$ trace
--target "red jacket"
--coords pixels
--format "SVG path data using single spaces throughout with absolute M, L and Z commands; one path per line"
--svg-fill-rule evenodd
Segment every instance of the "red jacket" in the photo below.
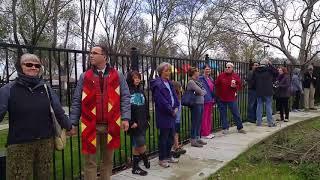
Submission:
M 239 76 L 235 73 L 234 72 L 230 74 L 223 72 L 217 78 L 215 82 L 216 94 L 217 97 L 223 102 L 232 102 L 236 100 L 237 95 L 237 91 L 241 89 L 241 80 Z M 231 87 L 231 81 L 234 80 L 235 80 L 237 86 L 235 87 Z

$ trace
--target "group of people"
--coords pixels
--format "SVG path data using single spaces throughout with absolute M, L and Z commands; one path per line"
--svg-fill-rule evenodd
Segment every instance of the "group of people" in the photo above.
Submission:
M 276 111 L 280 113 L 280 118 L 275 120 L 287 122 L 289 121 L 289 113 L 290 109 L 289 104 L 289 98 L 293 96 L 292 111 L 295 112 L 301 111 L 300 102 L 301 94 L 304 94 L 304 107 L 305 111 L 312 110 L 316 110 L 314 106 L 314 96 L 317 78 L 313 73 L 313 66 L 309 65 L 305 74 L 301 77 L 299 68 L 294 68 L 291 79 L 287 67 L 281 66 L 278 68 L 274 67 L 268 59 L 264 59 L 259 63 L 252 63 L 246 80 L 248 85 L 248 121 L 257 124 L 257 126 L 261 126 L 262 120 L 263 106 L 265 103 L 268 126 L 273 128 L 277 124 L 273 121 L 272 114 L 272 99 L 275 99 L 276 103 Z
M 84 156 L 84 180 L 95 180 L 97 176 L 97 167 L 99 166 L 99 175 L 102 180 L 110 179 L 112 172 L 112 165 L 114 150 L 120 147 L 120 134 L 121 128 L 130 135 L 133 148 L 132 173 L 144 176 L 149 173 L 138 165 L 141 160 L 146 169 L 150 169 L 150 162 L 146 153 L 146 131 L 149 126 L 149 103 L 141 86 L 142 75 L 137 71 L 128 72 L 127 77 L 109 65 L 108 50 L 103 46 L 97 45 L 90 50 L 90 59 L 91 68 L 81 74 L 74 92 L 69 118 L 63 109 L 58 97 L 42 78 L 43 66 L 39 58 L 33 54 L 25 54 L 17 61 L 16 68 L 18 76 L 15 81 L 11 82 L 0 88 L 0 121 L 2 121 L 8 111 L 9 123 L 9 129 L 7 145 L 7 177 L 11 180 L 27 179 L 31 177 L 38 179 L 50 179 L 50 174 L 54 148 L 54 124 L 51 113 L 55 115 L 61 127 L 67 130 L 67 135 L 72 136 L 77 134 L 77 125 L 81 130 L 81 150 Z M 188 72 L 189 80 L 186 87 L 186 91 L 192 91 L 195 96 L 194 104 L 190 106 L 191 116 L 191 146 L 200 148 L 207 144 L 202 138 L 210 139 L 214 137 L 212 133 L 212 111 L 215 104 L 218 106 L 224 135 L 228 133 L 229 125 L 227 117 L 227 108 L 229 108 L 232 114 L 239 133 L 247 133 L 243 128 L 237 103 L 238 92 L 242 87 L 241 79 L 233 70 L 234 64 L 230 62 L 226 64 L 225 71 L 218 76 L 215 81 L 211 76 L 211 69 L 210 65 L 205 65 L 201 76 L 198 68 L 192 66 Z M 186 152 L 179 143 L 179 139 L 182 105 L 183 88 L 179 82 L 170 80 L 172 67 L 169 63 L 163 62 L 157 67 L 158 77 L 150 82 L 150 88 L 155 106 L 156 124 L 159 131 L 159 166 L 166 168 L 170 167 L 170 163 L 178 163 L 178 157 Z M 262 116 L 262 103 L 265 102 L 267 106 L 267 118 L 270 127 L 274 126 L 272 119 L 272 97 L 274 88 L 276 88 L 277 100 L 282 120 L 288 120 L 288 91 L 290 82 L 286 68 L 282 67 L 277 72 L 270 62 L 262 61 L 259 65 L 255 63 L 247 79 L 249 87 L 249 102 L 257 103 L 256 108 L 250 108 L 249 114 L 250 120 L 257 120 L 257 125 L 261 126 Z M 313 96 L 316 79 L 311 70 L 305 76 L 304 89 L 302 89 L 298 70 L 292 79 L 295 94 L 294 108 L 299 110 L 299 99 L 302 92 L 307 96 Z M 314 99 L 307 101 L 307 108 L 314 109 Z M 249 107 L 255 107 L 254 103 Z M 51 105 L 53 112 L 49 110 Z

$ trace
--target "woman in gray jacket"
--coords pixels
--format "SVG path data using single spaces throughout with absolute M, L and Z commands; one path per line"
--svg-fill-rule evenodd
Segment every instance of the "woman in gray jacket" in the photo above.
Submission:
M 198 147 L 202 147 L 207 144 L 208 143 L 206 143 L 200 139 L 200 131 L 202 120 L 204 101 L 204 96 L 206 92 L 202 84 L 199 80 L 199 72 L 198 68 L 192 67 L 191 67 L 188 73 L 188 74 L 191 79 L 188 81 L 187 88 L 188 91 L 192 91 L 194 92 L 196 96 L 194 105 L 191 108 L 191 123 L 192 121 L 191 128 L 191 146 Z
M 292 107 L 292 111 L 295 112 L 299 111 L 300 103 L 300 99 L 301 95 L 303 92 L 302 86 L 302 82 L 300 76 L 300 70 L 299 68 L 295 68 L 293 71 L 293 73 L 291 83 L 291 88 L 292 94 L 294 97 L 294 101 Z

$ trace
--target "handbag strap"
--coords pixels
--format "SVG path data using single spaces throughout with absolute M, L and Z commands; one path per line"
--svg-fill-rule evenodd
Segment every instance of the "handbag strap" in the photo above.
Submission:
M 55 116 L 54 111 L 51 104 L 51 99 L 49 93 L 48 88 L 46 84 L 44 84 L 44 85 L 48 99 L 49 99 L 50 107 L 50 112 L 53 113 L 54 117 Z
M 51 99 L 49 93 L 48 88 L 46 84 L 44 84 L 44 85 L 48 99 L 49 99 L 50 106 L 50 110 L 52 118 L 54 128 L 56 135 L 60 135 L 62 130 L 62 128 L 56 118 L 51 102 Z

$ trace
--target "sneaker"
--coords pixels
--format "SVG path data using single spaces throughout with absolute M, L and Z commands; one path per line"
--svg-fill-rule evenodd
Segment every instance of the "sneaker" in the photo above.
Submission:
M 176 151 L 171 151 L 171 155 L 175 158 L 179 158 L 180 156 L 180 154 Z
M 178 148 L 173 152 L 175 152 L 179 154 L 179 155 L 187 153 L 186 152 L 186 150 L 181 147 L 180 147 Z
M 172 157 L 166 161 L 169 163 L 178 163 L 179 161 L 180 160 L 173 158 L 175 157 Z
M 274 127 L 278 126 L 274 123 L 273 123 L 269 125 L 267 126 L 269 127 Z
M 136 174 L 141 176 L 145 176 L 149 173 L 146 171 L 145 171 L 139 167 L 134 168 L 132 170 L 132 174 Z
M 159 165 L 164 168 L 166 168 L 170 167 L 170 166 L 168 162 L 163 160 L 164 161 L 159 161 Z
M 197 141 L 193 140 L 191 140 L 191 146 L 196 147 L 202 148 L 203 146 L 203 145 L 198 143 Z
M 246 134 L 246 131 L 244 129 L 240 129 L 239 131 L 238 129 L 238 133 Z
M 315 108 L 310 108 L 310 110 L 318 110 Z
M 206 145 L 207 143 L 200 139 L 198 139 L 197 142 L 202 145 Z
M 284 119 L 284 122 L 288 122 L 290 120 L 288 119 Z
M 300 112 L 296 109 L 293 109 L 292 112 Z
M 223 134 L 227 135 L 228 133 L 229 135 L 229 130 L 228 129 L 224 129 L 222 133 Z
M 213 136 L 215 135 L 211 134 L 207 136 L 202 137 L 205 139 L 211 139 L 215 137 Z

